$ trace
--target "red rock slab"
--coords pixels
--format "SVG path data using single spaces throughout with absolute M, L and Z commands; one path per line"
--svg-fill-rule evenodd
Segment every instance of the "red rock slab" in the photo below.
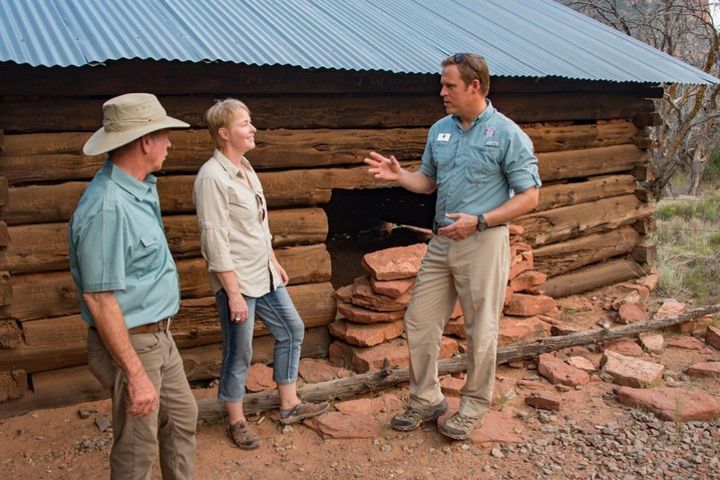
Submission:
M 556 308 L 556 304 L 554 298 L 544 295 L 532 295 L 515 293 L 509 303 L 504 309 L 504 313 L 509 315 L 526 316 L 534 316 L 539 314 L 552 313 Z
M 465 384 L 465 380 L 460 379 L 452 377 L 444 378 L 440 383 L 441 391 L 447 396 L 456 397 L 460 397 L 462 388 Z
M 394 298 L 378 294 L 372 289 L 368 276 L 364 276 L 356 278 L 353 285 L 352 296 L 351 300 L 354 305 L 364 307 L 372 310 L 385 312 L 388 311 L 395 311 L 404 310 L 407 306 L 410 300 L 411 292 L 407 292 L 400 297 Z
M 644 353 L 643 349 L 635 341 L 628 339 L 622 339 L 607 343 L 604 347 L 604 351 L 612 351 L 620 354 L 626 356 L 637 357 L 641 357 Z
M 394 280 L 415 277 L 418 271 L 424 256 L 427 250 L 427 245 L 423 243 L 419 243 L 410 246 L 389 248 L 364 255 L 362 260 L 362 264 L 373 276 L 376 280 Z
M 701 363 L 698 363 L 691 366 L 687 369 L 686 373 L 691 376 L 700 377 L 711 377 L 720 378 L 720 362 L 705 362 Z
M 647 320 L 648 316 L 643 305 L 639 303 L 624 303 L 619 307 L 618 314 L 619 323 L 628 324 Z
M 372 347 L 355 347 L 339 341 L 334 341 L 329 348 L 329 354 L 330 360 L 333 364 L 347 367 L 358 373 L 381 370 L 386 361 L 390 366 L 408 366 L 408 353 L 406 340 L 398 338 Z M 447 337 L 442 337 L 438 359 L 449 358 L 458 351 L 458 346 L 456 341 Z
M 505 292 L 504 300 L 503 305 L 505 306 L 509 305 L 510 301 L 511 301 L 514 294 L 513 289 L 509 286 L 507 286 Z
M 328 381 L 346 377 L 350 375 L 349 371 L 343 368 L 339 368 L 330 364 L 326 359 L 320 359 L 305 358 L 300 360 L 299 369 L 299 374 L 307 383 L 316 383 Z
M 610 350 L 606 350 L 603 357 L 603 372 L 611 376 L 614 383 L 619 385 L 637 388 L 648 388 L 656 385 L 662 381 L 662 375 L 665 370 L 665 366 L 660 364 L 622 355 Z
M 460 316 L 461 317 L 450 319 L 445 325 L 443 332 L 446 335 L 454 335 L 461 338 L 466 338 L 466 334 L 464 326 L 464 317 Z
M 248 371 L 246 382 L 246 388 L 248 392 L 256 392 L 274 390 L 277 386 L 273 379 L 273 369 L 264 364 L 256 363 L 251 365 Z
M 686 305 L 674 299 L 667 299 L 663 303 L 656 313 L 654 318 L 664 318 L 672 316 L 680 313 L 685 310 Z
M 359 324 L 348 321 L 344 319 L 338 319 L 329 325 L 329 330 L 331 335 L 353 345 L 363 347 L 370 347 L 398 337 L 404 332 L 404 320 L 399 320 L 392 322 L 373 324 Z
M 510 280 L 510 287 L 513 292 L 523 292 L 534 288 L 545 283 L 547 279 L 547 275 L 541 272 L 528 270 L 520 274 L 516 277 Z
M 521 443 L 525 440 L 519 435 L 514 433 L 515 429 L 523 429 L 523 425 L 512 418 L 512 415 L 508 412 L 501 412 L 494 410 L 488 410 L 485 414 L 480 425 L 472 432 L 470 440 L 473 445 L 478 446 L 483 444 L 496 442 L 507 443 Z M 460 399 L 455 397 L 446 397 L 449 407 L 447 412 L 438 419 L 438 425 L 444 424 L 454 413 L 458 411 Z
M 655 272 L 648 275 L 639 278 L 635 280 L 636 283 L 645 287 L 650 291 L 656 290 L 659 280 L 659 273 Z
M 498 339 L 498 345 L 503 346 L 531 339 L 549 336 L 551 328 L 550 325 L 542 321 L 537 317 L 530 317 L 522 318 L 503 316 L 500 320 L 499 324 Z
M 534 264 L 533 259 L 533 255 L 531 251 L 524 251 L 513 257 L 512 256 L 511 264 L 509 272 L 509 281 L 515 278 L 522 273 L 533 268 Z
M 632 407 L 644 409 L 650 411 L 663 420 L 684 422 L 689 421 L 710 421 L 720 415 L 720 402 L 713 396 L 701 390 L 688 390 L 679 388 L 659 387 L 648 389 L 642 389 L 627 387 L 620 387 L 615 392 L 619 402 Z
M 584 385 L 590 382 L 590 376 L 584 371 L 569 365 L 559 358 L 551 354 L 542 354 L 539 356 L 538 369 L 538 373 L 549 380 L 552 384 L 562 384 L 570 386 Z
M 342 302 L 349 303 L 351 302 L 353 289 L 353 285 L 348 285 L 338 289 L 334 293 L 334 297 L 338 300 Z
M 572 356 L 565 361 L 571 366 L 590 373 L 595 371 L 596 368 L 592 361 L 584 357 L 580 356 Z
M 720 351 L 720 328 L 715 327 L 713 326 L 709 326 L 706 331 L 705 340 L 708 345 Z
M 543 391 L 535 392 L 525 398 L 525 403 L 530 406 L 541 409 L 559 411 L 562 403 L 562 397 L 559 395 L 551 392 Z
M 558 322 L 556 321 L 551 324 L 551 334 L 554 336 L 563 336 L 587 330 L 580 326 L 573 324 L 565 322 Z
M 578 295 L 574 295 L 558 299 L 556 303 L 557 303 L 558 307 L 567 313 L 574 313 L 579 312 L 590 311 L 594 309 L 594 305 L 588 298 Z
M 461 317 L 465 316 L 463 314 L 462 308 L 459 301 L 457 301 L 455 306 L 449 317 L 451 319 Z
M 350 414 L 342 412 L 329 412 L 314 418 L 305 420 L 304 424 L 315 431 L 323 438 L 346 439 L 372 438 L 380 436 L 381 432 L 381 425 L 373 415 L 356 413 Z
M 385 281 L 376 280 L 374 277 L 370 277 L 370 284 L 372 289 L 378 294 L 393 298 L 397 298 L 410 291 L 414 285 L 415 281 L 415 277 L 411 278 Z
M 648 333 L 644 333 L 639 335 L 639 340 L 642 346 L 648 351 L 652 353 L 658 354 L 663 352 L 665 347 L 664 337 L 662 333 L 656 332 L 650 332 Z
M 404 410 L 404 404 L 397 396 L 390 394 L 385 394 L 376 398 L 363 398 L 346 401 L 335 404 L 335 408 L 339 411 L 348 414 L 355 415 L 359 414 L 364 415 L 373 415 L 395 413 Z
M 686 336 L 670 341 L 666 346 L 671 347 L 682 349 L 692 350 L 696 350 L 701 351 L 705 349 L 705 343 L 694 337 Z
M 700 331 L 704 329 L 709 326 L 713 325 L 715 320 L 714 315 L 705 315 L 707 316 L 700 317 L 678 324 L 668 327 L 668 330 L 679 333 L 684 334 L 692 334 L 693 332 Z
M 525 231 L 523 226 L 515 224 L 509 224 L 508 227 L 509 235 L 512 236 L 520 236 L 524 235 Z
M 529 390 L 537 390 L 544 389 L 547 384 L 541 383 L 543 382 L 529 380 L 519 379 L 516 384 L 517 387 Z
M 648 299 L 650 294 L 650 290 L 647 286 L 633 282 L 623 282 L 615 285 L 620 289 L 634 292 L 638 294 L 640 304 L 641 303 L 646 303 Z
M 532 251 L 532 245 L 526 242 L 522 241 L 522 239 L 516 239 L 510 238 L 510 257 L 513 258 L 523 252 Z
M 404 317 L 404 311 L 382 312 L 371 310 L 339 301 L 337 303 L 337 311 L 348 320 L 356 323 L 369 324 L 373 324 L 385 322 L 391 322 L 403 319 Z

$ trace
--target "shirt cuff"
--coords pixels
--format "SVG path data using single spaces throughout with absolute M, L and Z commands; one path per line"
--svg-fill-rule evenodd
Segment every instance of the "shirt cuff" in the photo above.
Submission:
M 531 173 L 513 179 L 512 184 L 513 191 L 516 193 L 521 193 L 530 188 L 535 187 L 539 188 L 543 185 L 539 177 L 536 173 Z

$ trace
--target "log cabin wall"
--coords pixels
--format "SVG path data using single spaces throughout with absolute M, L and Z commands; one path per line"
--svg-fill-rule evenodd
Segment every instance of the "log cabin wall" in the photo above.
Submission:
M 443 115 L 438 76 L 365 72 L 310 71 L 292 67 L 261 67 L 218 64 L 199 65 L 175 62 L 121 61 L 102 66 L 63 69 L 0 64 L 0 146 L 0 399 L 0 416 L 106 396 L 85 367 L 85 328 L 67 263 L 67 222 L 84 189 L 105 158 L 82 155 L 82 143 L 101 123 L 101 104 L 110 97 L 131 91 L 156 92 L 169 114 L 189 122 L 193 128 L 171 133 L 172 147 L 158 184 L 167 237 L 181 277 L 182 305 L 173 327 L 190 380 L 210 379 L 219 375 L 220 330 L 201 254 L 191 194 L 194 175 L 213 149 L 202 115 L 217 97 L 233 96 L 246 101 L 254 115 L 257 148 L 248 155 L 262 181 L 270 209 L 269 218 L 279 258 L 291 277 L 289 290 L 307 326 L 303 356 L 326 356 L 329 339 L 326 326 L 335 318 L 330 258 L 324 243 L 328 230 L 328 217 L 319 206 L 329 201 L 333 189 L 371 189 L 388 187 L 369 176 L 360 162 L 370 148 L 393 153 L 408 167 L 418 167 L 428 127 Z M 536 268 L 550 276 L 545 293 L 561 296 L 641 275 L 653 261 L 653 249 L 643 238 L 653 227 L 649 194 L 636 181 L 648 179 L 649 128 L 658 121 L 651 98 L 661 96 L 662 90 L 645 85 L 551 79 L 495 78 L 489 95 L 497 108 L 520 124 L 534 141 L 544 185 L 538 210 L 518 220 L 533 246 Z M 254 362 L 272 360 L 272 337 L 256 322 Z

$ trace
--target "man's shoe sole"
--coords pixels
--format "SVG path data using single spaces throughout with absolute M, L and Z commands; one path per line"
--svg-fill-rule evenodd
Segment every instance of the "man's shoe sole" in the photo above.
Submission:
M 420 427 L 424 424 L 435 421 L 447 412 L 448 408 L 447 407 L 440 412 L 434 412 L 432 416 L 429 416 L 422 419 L 420 421 L 417 425 L 399 426 L 394 425 L 391 419 L 391 426 L 394 430 L 406 432 L 408 431 L 412 431 Z
M 439 430 L 441 434 L 455 440 L 466 440 L 470 438 L 472 436 L 469 434 L 464 434 L 466 435 L 458 434 L 454 434 L 447 432 L 441 427 L 439 425 Z

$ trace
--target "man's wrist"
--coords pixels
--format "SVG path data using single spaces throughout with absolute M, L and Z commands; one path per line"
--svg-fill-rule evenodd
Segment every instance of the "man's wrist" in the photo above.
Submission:
M 478 222 L 476 227 L 477 231 L 481 232 L 487 229 L 488 225 L 486 220 L 484 214 L 479 214 L 481 215 L 477 215 L 477 218 Z

